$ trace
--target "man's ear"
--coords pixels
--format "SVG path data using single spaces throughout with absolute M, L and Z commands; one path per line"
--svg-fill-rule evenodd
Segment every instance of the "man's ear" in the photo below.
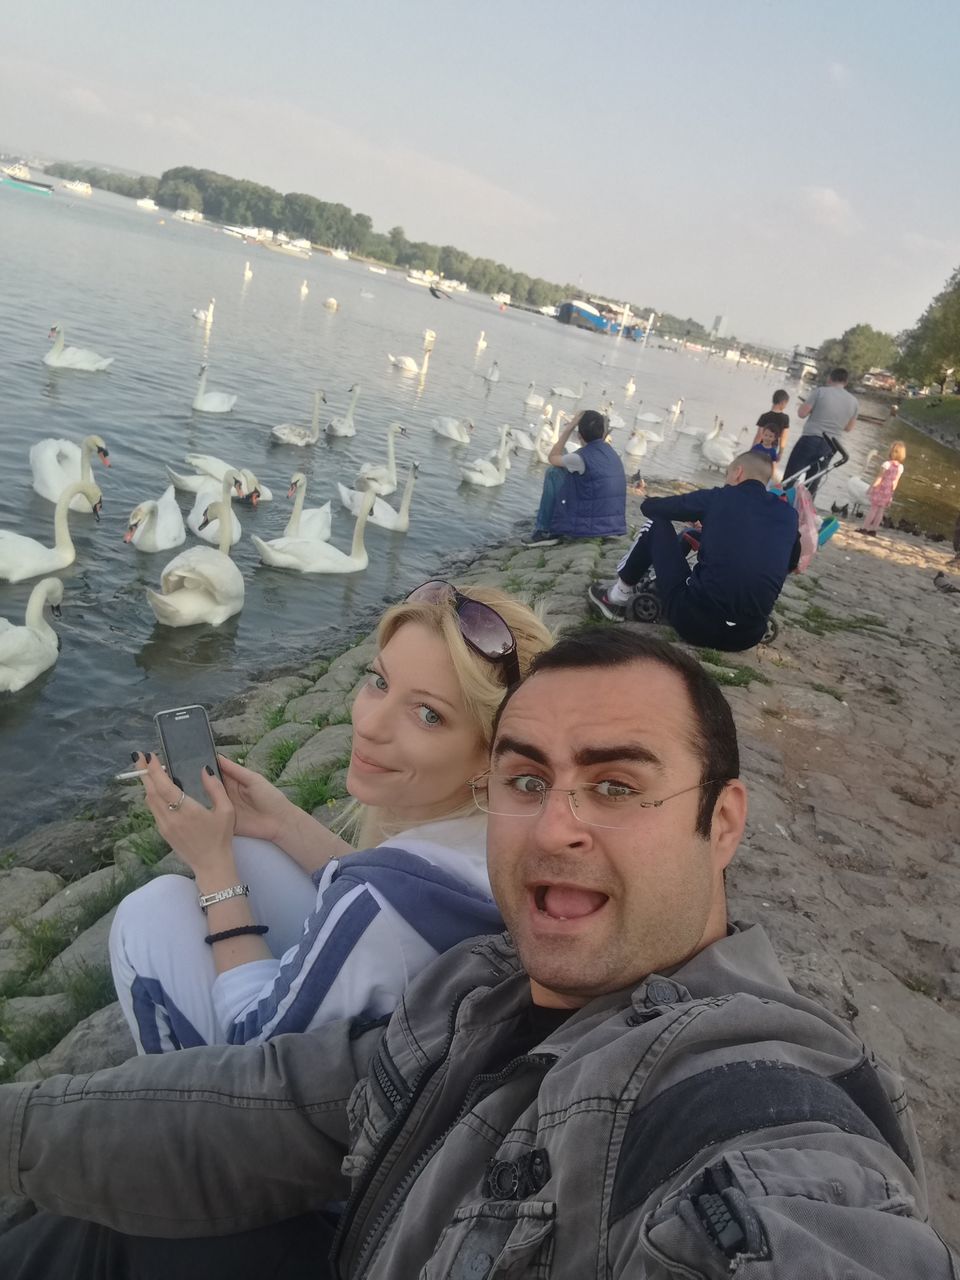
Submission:
M 740 779 L 734 779 L 726 784 L 715 805 L 712 818 L 710 840 L 714 864 L 718 871 L 725 869 L 732 859 L 742 839 L 747 816 L 748 805 L 746 788 Z

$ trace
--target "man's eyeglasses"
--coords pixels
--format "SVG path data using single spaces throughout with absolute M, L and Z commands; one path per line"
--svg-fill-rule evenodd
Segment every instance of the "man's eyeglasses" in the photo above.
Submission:
M 491 770 L 471 780 L 470 784 L 476 806 L 486 813 L 522 818 L 538 817 L 550 792 L 566 795 L 573 815 L 584 825 L 610 829 L 624 829 L 641 821 L 646 811 L 659 808 L 669 800 L 710 785 L 725 785 L 725 780 L 707 780 L 657 799 L 650 799 L 643 793 L 622 783 L 606 780 L 566 789 L 552 787 L 536 774 L 509 774 Z
M 439 580 L 430 580 L 408 594 L 405 601 L 437 604 L 446 603 L 452 604 L 461 634 L 465 642 L 480 656 L 493 663 L 503 664 L 508 686 L 517 683 L 521 677 L 515 637 L 501 615 L 489 606 L 464 595 L 450 584 Z

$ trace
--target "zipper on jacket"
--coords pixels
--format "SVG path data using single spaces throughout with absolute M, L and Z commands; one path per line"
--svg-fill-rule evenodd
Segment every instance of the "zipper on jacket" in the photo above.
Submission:
M 557 1054 L 525 1054 L 514 1059 L 496 1073 L 487 1073 L 474 1077 L 457 1114 L 446 1128 L 420 1155 L 401 1180 L 373 1223 L 357 1253 L 355 1265 L 356 1275 L 361 1275 L 365 1256 L 374 1240 L 394 1214 L 399 1203 L 452 1131 L 469 1111 L 485 1094 L 485 1086 L 491 1085 L 495 1087 L 507 1079 L 523 1066 L 530 1065 L 549 1067 L 557 1061 Z M 451 1046 L 448 1042 L 446 1057 Z
M 406 1095 L 406 1090 L 401 1091 L 396 1084 L 396 1072 L 389 1069 L 394 1065 L 386 1052 L 383 1041 L 375 1054 L 371 1062 L 371 1069 L 377 1084 L 387 1100 L 394 1114 L 399 1111 Z
M 469 990 L 458 994 L 449 1010 L 445 1042 L 441 1052 L 434 1061 L 425 1066 L 413 1084 L 405 1100 L 401 1100 L 401 1105 L 372 1156 L 363 1177 L 351 1193 L 343 1211 L 331 1251 L 331 1259 L 338 1268 L 351 1222 L 368 1190 L 384 1156 L 399 1135 L 422 1092 L 437 1070 L 446 1062 L 454 1037 L 456 1019 L 461 1003 L 470 994 Z

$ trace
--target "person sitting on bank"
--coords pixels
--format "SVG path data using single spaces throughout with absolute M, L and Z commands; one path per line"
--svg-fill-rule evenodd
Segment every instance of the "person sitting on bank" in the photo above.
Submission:
M 801 436 L 792 449 L 784 473 L 786 478 L 796 477 L 800 471 L 810 475 L 820 471 L 833 450 L 825 438 L 825 434 L 832 435 L 852 431 L 856 424 L 859 402 L 846 388 L 849 375 L 845 368 L 835 368 L 829 374 L 827 384 L 814 389 L 798 410 L 798 418 L 805 420 Z M 815 495 L 822 476 L 806 483 L 811 497 Z
M 956 1280 L 951 1253 L 930 1224 L 923 1165 L 902 1083 L 843 1021 L 792 988 L 762 927 L 729 919 L 724 874 L 743 835 L 747 807 L 733 715 L 719 688 L 692 657 L 633 629 L 584 628 L 534 660 L 526 679 L 505 694 L 485 771 L 472 781 L 476 804 L 487 814 L 489 879 L 509 932 L 468 941 L 439 957 L 410 984 L 391 1020 L 361 1016 L 251 1047 L 214 1046 L 130 1061 L 111 1070 L 0 1086 L 0 1196 L 21 1193 L 45 1210 L 0 1237 L 0 1274 L 7 1280 L 329 1280 L 493 1279 L 746 1280 Z M 329 1203 L 344 1202 L 335 1243 Z
M 653 566 L 665 618 L 685 642 L 737 653 L 759 643 L 787 574 L 798 565 L 800 553 L 797 512 L 786 501 L 767 491 L 773 464 L 762 454 L 750 450 L 734 459 L 727 471 L 724 486 L 668 497 L 644 499 L 640 511 L 649 519 L 608 588 L 597 582 L 588 589 L 589 601 L 606 619 L 623 622 L 633 588 Z M 676 536 L 671 521 L 701 521 L 698 560 L 692 572 L 687 560 L 688 544 Z
M 777 462 L 785 452 L 790 424 L 789 416 L 786 412 L 786 406 L 789 401 L 789 393 L 781 388 L 773 394 L 771 409 L 760 415 L 756 423 L 757 430 L 752 447 L 767 443 L 763 438 L 765 431 L 772 428 L 777 449 L 772 461 Z
M 585 410 L 572 419 L 560 433 L 548 456 L 550 468 L 546 474 L 533 540 L 619 536 L 626 532 L 626 477 L 620 457 L 606 440 L 608 424 L 604 415 L 594 410 Z M 564 447 L 576 429 L 583 444 L 576 451 L 567 453 Z

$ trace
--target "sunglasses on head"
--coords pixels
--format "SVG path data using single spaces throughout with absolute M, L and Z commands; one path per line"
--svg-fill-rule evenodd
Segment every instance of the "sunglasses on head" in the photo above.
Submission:
M 464 595 L 449 583 L 432 579 L 416 588 L 405 597 L 405 601 L 435 604 L 452 603 L 462 637 L 469 647 L 488 661 L 504 665 L 508 686 L 517 683 L 521 677 L 515 637 L 500 614 L 489 606 Z

